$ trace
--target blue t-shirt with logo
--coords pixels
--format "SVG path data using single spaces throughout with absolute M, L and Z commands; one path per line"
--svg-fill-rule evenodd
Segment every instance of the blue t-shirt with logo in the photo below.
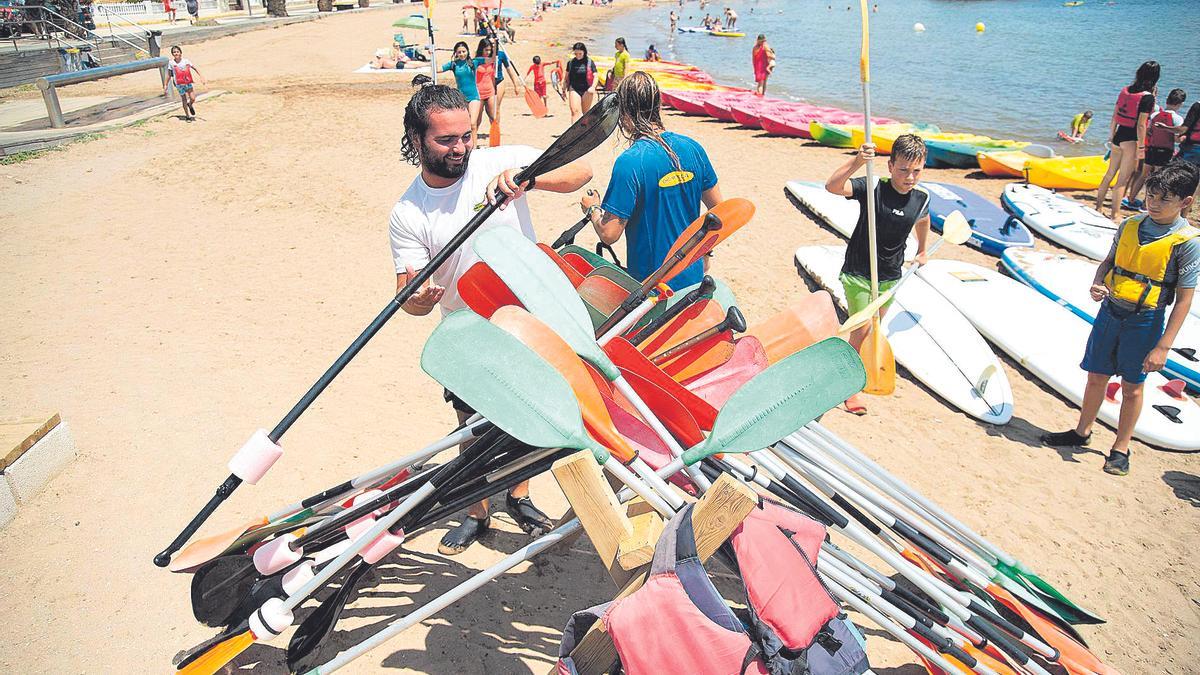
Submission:
M 679 158 L 678 170 L 666 151 L 655 139 L 640 138 L 617 158 L 602 205 L 605 212 L 626 220 L 625 235 L 627 239 L 628 271 L 636 278 L 643 279 L 658 268 L 679 236 L 702 212 L 701 194 L 717 185 L 718 179 L 705 151 L 699 143 L 685 136 L 671 132 L 663 132 L 662 139 Z M 703 275 L 703 262 L 697 261 L 668 283 L 675 290 L 700 282 Z

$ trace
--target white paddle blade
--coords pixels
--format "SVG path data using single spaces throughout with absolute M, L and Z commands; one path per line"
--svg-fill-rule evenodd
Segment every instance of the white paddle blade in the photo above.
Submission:
M 942 226 L 942 238 L 949 243 L 957 245 L 963 244 L 971 237 L 972 231 L 970 225 L 960 210 L 954 210 L 945 219 Z

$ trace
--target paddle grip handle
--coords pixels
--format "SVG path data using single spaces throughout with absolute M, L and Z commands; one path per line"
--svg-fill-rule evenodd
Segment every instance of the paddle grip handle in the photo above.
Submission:
M 636 347 L 703 297 L 712 293 L 712 289 L 715 289 L 715 283 L 711 276 L 706 275 L 698 287 L 690 291 L 683 297 L 670 306 L 660 315 L 648 323 L 639 331 L 630 338 L 630 342 Z
M 938 652 L 952 657 L 973 670 L 978 664 L 976 659 L 953 643 L 950 639 L 938 635 L 930 628 L 918 623 L 913 628 L 914 632 L 935 646 Z
M 896 520 L 892 528 L 903 537 L 910 540 L 943 565 L 950 565 L 953 561 L 953 557 L 949 551 L 922 533 L 913 528 L 903 521 Z
M 156 566 L 165 567 L 170 564 L 171 556 L 180 549 L 221 504 L 242 483 L 242 479 L 231 473 L 218 487 L 213 496 L 176 537 L 163 551 L 156 555 L 153 561 Z
M 856 507 L 839 494 L 834 493 L 831 500 L 845 512 L 866 528 L 872 535 L 879 536 L 882 530 L 878 524 L 863 513 Z
M 891 591 L 912 605 L 919 608 L 923 612 L 940 625 L 946 625 L 950 621 L 949 616 L 940 608 L 926 599 L 917 595 L 910 590 L 899 584 L 897 584 L 895 588 Z
M 898 607 L 908 614 L 918 623 L 927 627 L 931 627 L 934 623 L 930 617 L 920 608 L 909 602 L 895 592 L 886 588 L 882 588 L 879 593 L 883 599 Z
M 1021 665 L 1028 663 L 1030 658 L 1027 653 L 1010 640 L 1005 634 L 977 615 L 971 615 L 965 623 L 993 643 L 1007 655 Z
M 561 233 L 555 241 L 551 244 L 551 248 L 558 249 L 564 246 L 569 245 L 574 243 L 575 238 L 589 222 L 589 218 L 585 216 L 574 225 Z
M 822 514 L 823 520 L 839 528 L 846 528 L 849 524 L 849 520 L 831 507 L 807 488 L 799 483 L 793 476 L 784 475 L 782 482 L 786 487 L 807 503 L 815 510 Z

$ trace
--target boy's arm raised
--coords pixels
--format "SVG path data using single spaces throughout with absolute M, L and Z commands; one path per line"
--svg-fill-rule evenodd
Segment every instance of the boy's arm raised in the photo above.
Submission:
M 853 189 L 848 183 L 851 176 L 866 163 L 867 159 L 874 157 L 874 144 L 864 143 L 860 148 L 858 153 L 849 159 L 830 176 L 825 185 L 826 191 L 848 198 L 853 197 Z

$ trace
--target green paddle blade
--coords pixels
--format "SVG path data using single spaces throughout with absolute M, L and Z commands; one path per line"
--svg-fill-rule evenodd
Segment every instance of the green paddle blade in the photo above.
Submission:
M 799 429 L 862 389 L 866 380 L 863 364 L 855 350 L 846 342 L 837 338 L 828 338 L 797 352 L 769 367 L 739 388 L 720 410 L 709 438 L 683 453 L 683 461 L 690 465 L 706 457 L 719 453 L 747 453 L 770 446 Z
M 1080 607 L 1071 601 L 1051 585 L 1032 572 L 1020 565 L 1013 567 L 997 561 L 994 566 L 1004 575 L 1022 584 L 1042 598 L 1046 603 L 1050 605 L 1054 612 L 1071 624 L 1096 624 L 1105 623 L 1104 619 Z
M 733 293 L 725 283 L 714 277 L 715 288 L 711 298 L 720 305 L 722 309 L 727 311 L 729 308 L 737 305 L 736 299 Z M 667 302 L 668 308 L 683 298 L 691 291 L 701 284 L 698 283 L 679 290 Z
M 448 315 L 429 338 L 422 352 L 421 364 L 424 371 L 506 433 L 531 446 L 545 448 L 591 449 L 601 464 L 607 459 L 607 453 L 589 440 L 584 430 L 580 410 L 568 385 L 554 368 L 508 333 L 468 309 Z
M 505 283 L 526 309 L 562 337 L 580 357 L 595 367 L 611 382 L 621 375 L 619 370 L 597 345 L 591 320 L 582 300 L 559 268 L 519 231 L 508 227 L 498 227 L 487 231 L 477 237 L 473 245 L 475 252 Z

